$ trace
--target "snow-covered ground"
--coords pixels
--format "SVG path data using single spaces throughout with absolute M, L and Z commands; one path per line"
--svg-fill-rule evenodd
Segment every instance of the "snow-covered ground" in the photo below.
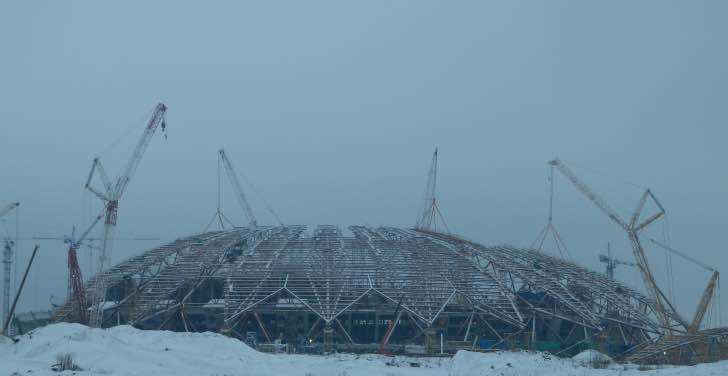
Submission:
M 414 358 L 340 354 L 327 356 L 277 355 L 258 353 L 239 341 L 211 333 L 178 333 L 162 331 L 141 331 L 128 326 L 122 326 L 104 330 L 92 329 L 76 324 L 54 324 L 20 337 L 17 343 L 0 336 L 0 375 L 59 375 L 50 369 L 57 361 L 58 354 L 69 352 L 82 371 L 65 371 L 62 375 L 171 375 L 175 376 L 198 375 L 350 376 L 365 375 L 401 376 L 424 375 L 461 376 L 469 375 L 522 376 L 550 375 L 557 376 L 681 376 L 728 375 L 728 362 L 701 365 L 692 367 L 671 367 L 641 372 L 634 366 L 613 365 L 608 369 L 591 369 L 582 365 L 578 359 L 559 359 L 548 355 L 522 352 L 480 353 L 461 351 L 452 358 Z

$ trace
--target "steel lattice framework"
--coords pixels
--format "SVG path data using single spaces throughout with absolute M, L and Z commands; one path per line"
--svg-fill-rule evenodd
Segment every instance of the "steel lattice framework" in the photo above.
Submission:
M 321 323 L 343 328 L 338 319 L 363 299 L 373 295 L 398 307 L 421 328 L 431 327 L 450 306 L 457 305 L 515 331 L 526 329 L 539 318 L 557 318 L 584 328 L 584 333 L 599 333 L 618 326 L 625 344 L 640 342 L 665 331 L 656 317 L 653 302 L 646 296 L 601 274 L 534 250 L 527 250 L 506 246 L 484 246 L 453 235 L 421 230 L 387 227 L 350 226 L 346 235 L 339 227 L 322 225 L 310 231 L 304 226 L 289 226 L 241 228 L 206 233 L 177 240 L 146 252 L 110 268 L 102 275 L 107 287 L 105 326 L 128 323 L 141 327 L 178 318 L 185 322 L 185 311 L 197 307 L 220 307 L 222 327 L 233 328 L 237 322 L 260 307 L 283 297 L 316 315 Z M 72 311 L 68 303 L 54 313 L 57 320 L 73 321 Z M 221 287 L 209 298 L 199 299 L 200 290 L 208 289 L 212 280 Z M 98 275 L 87 282 L 87 295 L 92 296 Z

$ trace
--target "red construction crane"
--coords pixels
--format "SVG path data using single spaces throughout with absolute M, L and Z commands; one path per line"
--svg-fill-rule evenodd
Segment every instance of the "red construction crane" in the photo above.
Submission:
M 72 313 L 75 317 L 76 321 L 82 324 L 88 325 L 89 321 L 86 303 L 86 295 L 82 276 L 77 257 L 77 248 L 82 243 L 93 228 L 100 220 L 103 217 L 99 214 L 85 232 L 77 239 L 73 239 L 73 235 L 64 241 L 69 244 L 68 255 L 68 267 L 69 271 L 68 290 L 68 298 L 71 302 L 72 309 Z
M 97 270 L 98 276 L 93 290 L 92 313 L 90 324 L 95 327 L 101 327 L 103 320 L 103 304 L 106 298 L 106 291 L 105 280 L 102 273 L 106 264 L 110 260 L 113 242 L 113 237 L 117 222 L 118 204 L 137 168 L 157 128 L 161 125 L 163 132 L 166 127 L 165 116 L 167 108 L 163 103 L 159 103 L 155 109 L 123 172 L 113 185 L 101 164 L 99 158 L 94 159 L 85 187 L 91 192 L 105 202 L 104 232 Z M 94 188 L 90 185 L 94 176 L 99 176 L 103 185 L 102 189 Z

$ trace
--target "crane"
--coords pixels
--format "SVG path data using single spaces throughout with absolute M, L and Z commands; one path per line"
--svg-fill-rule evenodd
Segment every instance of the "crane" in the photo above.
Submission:
M 438 166 L 438 148 L 435 148 L 431 161 L 427 179 L 424 203 L 424 207 L 415 227 L 416 229 L 430 231 L 437 231 L 437 220 L 439 219 L 442 223 L 445 230 L 449 233 L 446 223 L 437 203 L 436 196 L 436 190 Z
M 4 206 L 1 208 L 0 209 L 0 218 L 1 218 L 20 205 L 20 203 L 16 202 Z
M 103 215 L 98 215 L 87 229 L 78 239 L 74 239 L 73 235 L 64 241 L 69 245 L 68 254 L 68 267 L 69 271 L 68 290 L 68 299 L 71 301 L 72 311 L 79 323 L 88 325 L 88 314 L 86 304 L 86 295 L 80 268 L 78 263 L 77 254 L 77 249 L 93 228 L 101 219 Z
M 541 232 L 538 237 L 531 246 L 531 249 L 535 247 L 536 243 L 538 243 L 538 252 L 542 251 L 544 243 L 550 233 L 555 242 L 557 248 L 562 258 L 564 258 L 564 254 L 570 258 L 568 249 L 562 238 L 553 223 L 553 209 L 554 187 L 554 166 L 550 166 L 550 174 L 548 179 L 550 187 L 548 219 L 546 225 Z
M 698 331 L 715 292 L 715 290 L 719 280 L 719 272 L 715 269 L 699 261 L 692 257 L 669 246 L 653 239 L 649 239 L 652 243 L 657 245 L 667 251 L 675 254 L 690 262 L 691 262 L 703 268 L 712 273 L 711 277 L 705 290 L 704 291 L 689 327 L 688 328 L 688 334 L 694 334 Z
M 250 205 L 247 199 L 241 184 L 235 171 L 235 170 L 224 149 L 219 149 L 219 155 L 222 161 L 229 180 L 232 186 L 238 200 L 248 220 L 250 227 L 255 228 L 257 227 L 257 221 Z
M 98 276 L 94 290 L 92 303 L 93 311 L 90 320 L 91 326 L 100 327 L 103 321 L 103 303 L 106 298 L 106 292 L 105 279 L 102 274 L 107 261 L 110 260 L 113 242 L 113 237 L 116 227 L 119 201 L 127 188 L 150 142 L 153 135 L 160 125 L 163 131 L 166 127 L 165 116 L 167 108 L 163 103 L 159 103 L 156 107 L 143 132 L 123 172 L 113 185 L 101 163 L 99 158 L 94 159 L 85 187 L 105 203 L 104 228 L 102 244 L 97 267 Z M 91 186 L 93 176 L 99 176 L 103 186 L 102 190 Z
M 101 238 L 91 237 L 87 236 L 103 216 L 99 214 L 85 232 L 78 238 L 75 237 L 75 225 L 70 236 L 66 235 L 62 236 L 36 236 L 28 238 L 20 238 L 27 240 L 60 240 L 69 245 L 68 252 L 68 270 L 69 274 L 67 299 L 71 306 L 71 312 L 77 322 L 88 325 L 88 316 L 86 300 L 86 293 L 83 283 L 82 272 L 79 265 L 77 252 L 79 247 L 86 242 L 88 247 L 93 248 L 88 242 L 103 240 Z M 113 241 L 124 240 L 159 240 L 159 238 L 143 238 L 115 237 Z
M 10 313 L 10 291 L 11 269 L 13 258 L 13 250 L 14 242 L 9 239 L 5 239 L 3 250 L 3 261 L 2 259 L 3 267 L 3 308 L 2 313 L 4 314 L 0 318 L 5 319 Z M 3 206 L 0 210 L 0 218 L 10 213 L 13 209 L 17 208 L 20 204 L 16 202 Z
M 655 314 L 661 325 L 671 334 L 673 329 L 671 322 L 671 317 L 676 319 L 686 330 L 689 326 L 679 315 L 673 306 L 658 286 L 648 263 L 639 235 L 642 230 L 665 214 L 664 208 L 649 189 L 646 189 L 640 198 L 637 206 L 629 221 L 624 219 L 590 188 L 584 182 L 580 180 L 574 172 L 559 159 L 555 158 L 548 163 L 559 171 L 583 194 L 614 222 L 626 232 L 632 248 L 635 259 L 649 297 L 654 302 Z M 642 212 L 649 198 L 658 208 L 657 212 L 642 220 Z
M 622 265 L 636 267 L 637 265 L 632 262 L 620 260 L 612 257 L 611 252 L 611 248 L 608 242 L 607 249 L 607 255 L 599 254 L 599 261 L 606 264 L 606 274 L 610 279 L 614 279 L 615 275 L 615 270 L 617 265 Z

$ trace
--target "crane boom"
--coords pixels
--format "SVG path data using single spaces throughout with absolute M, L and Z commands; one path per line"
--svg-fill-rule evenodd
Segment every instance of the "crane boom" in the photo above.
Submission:
M 237 198 L 249 222 L 249 225 L 254 228 L 257 227 L 257 221 L 250 205 L 245 195 L 244 191 L 235 171 L 235 170 L 224 149 L 220 149 L 219 152 L 220 157 L 231 184 L 235 192 Z
M 692 321 L 688 330 L 689 334 L 696 333 L 699 329 L 709 305 L 711 301 L 715 291 L 715 289 L 719 279 L 719 271 L 714 271 L 708 284 L 702 296 L 699 304 L 697 308 Z
M 659 287 L 650 268 L 643 248 L 639 238 L 639 232 L 648 225 L 661 217 L 665 213 L 664 208 L 648 189 L 641 197 L 629 224 L 622 217 L 582 181 L 578 178 L 576 174 L 559 159 L 555 158 L 549 164 L 556 167 L 564 176 L 574 184 L 576 188 L 594 203 L 605 214 L 627 232 L 637 265 L 649 296 L 655 304 L 655 314 L 661 324 L 668 332 L 672 333 L 671 316 L 687 329 L 688 325 L 681 318 Z M 657 213 L 640 222 L 641 213 L 648 198 L 652 199 L 659 209 Z
M 159 103 L 156 107 L 143 132 L 123 172 L 112 186 L 99 158 L 95 158 L 85 186 L 88 190 L 105 202 L 105 211 L 103 239 L 97 269 L 99 274 L 94 290 L 92 307 L 94 311 L 90 321 L 91 326 L 101 327 L 103 319 L 103 310 L 102 303 L 106 297 L 106 290 L 105 281 L 102 273 L 107 262 L 111 256 L 114 235 L 116 227 L 119 200 L 127 188 L 150 142 L 153 135 L 160 125 L 164 131 L 166 126 L 165 121 L 165 116 L 167 108 L 163 103 Z M 92 188 L 91 183 L 94 176 L 98 176 L 105 189 Z
M 576 186 L 578 190 L 586 196 L 601 210 L 611 219 L 621 227 L 626 230 L 630 230 L 627 222 L 622 217 L 594 192 L 583 182 L 578 178 L 574 172 L 559 159 L 557 158 L 549 162 L 549 164 L 555 167 Z
M 20 205 L 18 202 L 16 202 L 7 205 L 1 208 L 0 209 L 0 218 L 1 218 Z
M 696 259 L 665 244 L 655 240 L 651 238 L 650 241 L 655 244 L 662 248 L 683 258 L 688 261 L 693 263 L 711 272 L 717 271 L 715 269 L 701 262 Z
M 116 196 L 120 196 L 124 193 L 140 162 L 150 142 L 153 135 L 159 126 L 162 125 L 164 129 L 166 126 L 165 121 L 166 107 L 163 103 L 159 103 L 156 107 L 151 118 L 149 119 L 148 123 L 129 160 L 123 173 L 117 182 L 115 188 Z
M 670 252 L 675 254 L 707 270 L 712 272 L 712 275 L 697 307 L 695 313 L 688 329 L 688 333 L 692 334 L 697 332 L 700 328 L 703 319 L 714 294 L 719 278 L 719 272 L 713 268 L 688 255 L 673 248 L 654 239 L 650 239 L 651 242 Z

